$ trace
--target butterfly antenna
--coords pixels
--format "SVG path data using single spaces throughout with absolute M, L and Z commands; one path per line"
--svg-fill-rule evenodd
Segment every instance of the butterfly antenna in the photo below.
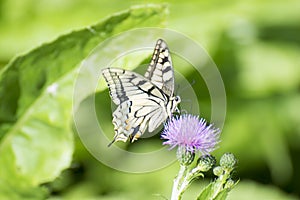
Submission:
M 109 148 L 116 140 L 116 137 L 114 137 L 114 138 L 108 145 Z
M 192 111 L 193 107 L 193 101 L 192 103 L 191 99 L 185 99 L 180 102 L 184 103 L 182 102 L 187 102 L 187 103 L 189 106 L 189 110 Z M 183 111 L 187 113 L 187 110 L 181 110 Z
M 194 78 L 190 83 L 191 84 L 184 87 L 179 91 L 180 85 L 178 84 L 177 90 L 178 92 L 176 93 L 180 94 L 182 92 L 180 91 L 185 91 L 188 87 L 194 85 L 196 82 Z

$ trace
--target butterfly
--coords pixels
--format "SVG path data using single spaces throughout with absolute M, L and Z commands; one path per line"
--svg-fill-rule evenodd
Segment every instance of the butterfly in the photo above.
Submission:
M 113 141 L 109 145 L 109 146 L 115 142 L 120 141 L 126 142 L 128 139 L 133 142 L 143 135 L 148 126 L 148 132 L 152 132 L 168 118 L 172 116 L 174 112 L 179 112 L 178 105 L 181 101 L 179 96 L 174 96 L 174 71 L 169 50 L 165 40 L 159 39 L 155 46 L 151 61 L 144 76 L 134 72 L 118 68 L 108 68 L 102 69 L 102 73 L 107 83 L 112 101 L 118 106 L 113 113 L 113 122 L 115 134 Z

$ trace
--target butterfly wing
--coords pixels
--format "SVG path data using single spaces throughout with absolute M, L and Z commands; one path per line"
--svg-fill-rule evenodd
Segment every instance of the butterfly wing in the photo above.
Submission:
M 113 142 L 117 141 L 121 141 L 126 142 L 129 138 L 131 142 L 137 140 L 146 130 L 148 125 L 148 131 L 151 132 L 157 128 L 167 117 L 167 115 L 162 108 L 162 107 L 155 103 L 145 100 L 141 100 L 140 102 L 132 101 L 127 101 L 120 104 L 113 114 L 113 121 L 115 133 L 116 133 Z M 157 118 L 154 120 L 152 119 Z
M 149 66 L 144 76 L 148 79 L 155 85 L 159 88 L 167 95 L 170 97 L 173 96 L 174 90 L 174 70 L 173 70 L 171 58 L 169 50 L 167 44 L 161 39 L 159 39 L 156 44 L 152 58 Z
M 134 98 L 134 100 L 144 98 L 142 99 L 146 99 L 150 96 L 152 96 L 162 100 L 166 100 L 166 96 L 159 90 L 157 86 L 152 83 L 144 77 L 134 72 L 122 69 L 116 68 L 106 68 L 101 71 L 109 87 L 110 95 L 114 103 L 117 105 L 121 104 L 123 102 Z
M 127 141 L 128 138 L 133 141 L 140 137 L 145 131 L 147 127 L 150 133 L 154 130 L 167 118 L 167 114 L 164 103 L 168 98 L 152 83 L 147 79 L 138 74 L 133 72 L 115 68 L 107 68 L 102 70 L 102 73 L 108 85 L 110 91 L 110 95 L 114 103 L 119 106 L 113 114 L 113 122 L 116 134 L 113 141 Z

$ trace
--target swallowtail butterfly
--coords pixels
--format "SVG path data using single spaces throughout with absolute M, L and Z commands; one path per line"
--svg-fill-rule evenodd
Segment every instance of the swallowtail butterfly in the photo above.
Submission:
M 132 142 L 136 140 L 146 131 L 147 127 L 149 132 L 152 132 L 169 117 L 171 117 L 174 112 L 179 112 L 177 106 L 180 102 L 180 96 L 174 96 L 174 72 L 169 50 L 167 44 L 161 39 L 159 39 L 156 44 L 152 58 L 148 68 L 144 76 L 134 72 L 116 68 L 106 68 L 101 71 L 107 83 L 112 101 L 117 105 L 117 109 L 113 113 L 113 122 L 115 133 L 114 139 L 109 145 L 116 141 L 121 141 L 126 142 L 128 139 Z

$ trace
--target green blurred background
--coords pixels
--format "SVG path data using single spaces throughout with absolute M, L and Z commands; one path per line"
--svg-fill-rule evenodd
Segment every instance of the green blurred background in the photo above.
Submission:
M 167 21 L 166 27 L 185 34 L 203 46 L 208 52 L 219 68 L 225 85 L 227 96 L 227 115 L 223 131 L 221 148 L 216 151 L 216 157 L 227 151 L 233 152 L 239 158 L 239 165 L 236 171 L 236 177 L 240 179 L 240 183 L 230 194 L 230 199 L 251 199 L 252 195 L 259 195 L 268 199 L 296 199 L 300 194 L 300 108 L 300 0 L 279 1 L 275 0 L 254 1 L 239 1 L 235 0 L 225 1 L 214 0 L 210 1 L 179 1 L 166 1 L 170 11 Z M 15 56 L 25 53 L 43 43 L 51 41 L 60 35 L 95 23 L 107 16 L 135 5 L 150 3 L 163 3 L 159 1 L 65 0 L 48 1 L 44 0 L 0 0 L 0 64 L 1 68 Z M 67 170 L 53 183 L 47 185 L 51 190 L 51 198 L 56 199 L 62 198 L 75 199 L 79 197 L 93 199 L 137 199 L 142 196 L 147 196 L 151 199 L 161 199 L 156 193 L 168 196 L 171 191 L 172 179 L 175 175 L 178 168 L 177 164 L 156 172 L 145 174 L 125 174 L 106 167 L 93 158 L 76 137 L 76 147 L 72 166 Z M 195 91 L 204 91 L 200 98 L 200 105 L 209 105 L 209 95 L 201 83 L 196 82 L 194 86 Z M 200 181 L 194 184 L 189 193 L 193 194 L 200 186 Z M 187 74 L 189 80 L 195 80 L 194 73 Z M 209 107 L 203 109 L 208 111 L 205 117 L 209 118 Z M 187 193 L 186 199 L 190 198 Z

